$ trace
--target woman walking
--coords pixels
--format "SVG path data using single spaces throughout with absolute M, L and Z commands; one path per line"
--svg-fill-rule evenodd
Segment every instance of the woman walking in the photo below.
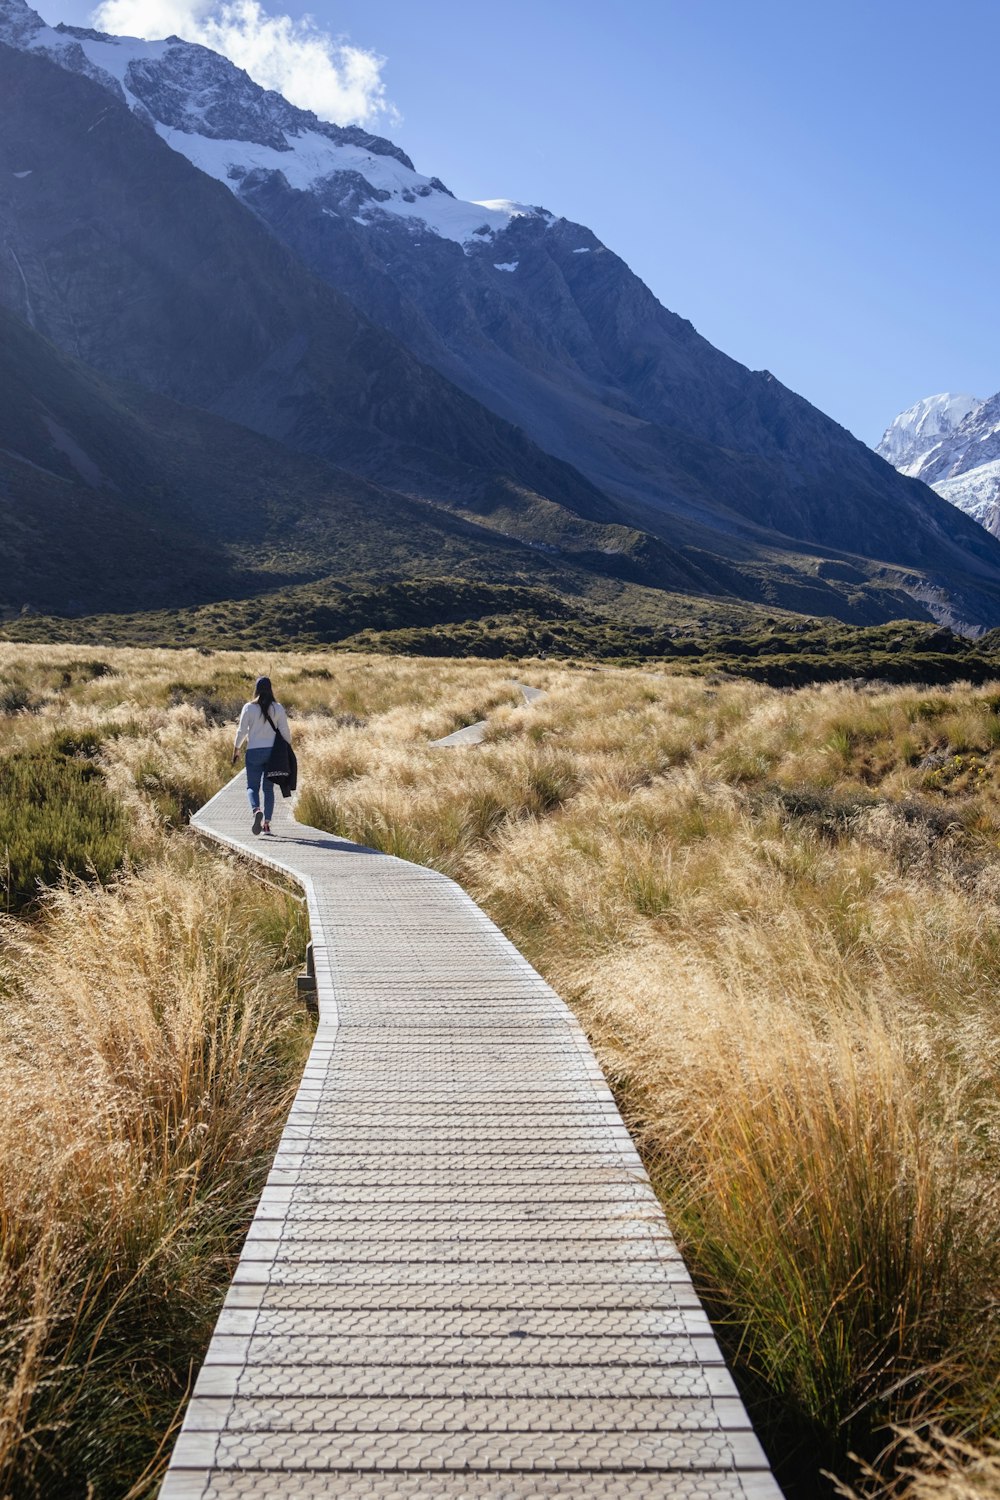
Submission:
M 243 707 L 237 729 L 232 761 L 236 763 L 241 746 L 246 743 L 246 774 L 248 799 L 253 817 L 252 834 L 270 834 L 275 795 L 275 783 L 264 774 L 278 734 L 290 745 L 289 727 L 285 708 L 275 699 L 269 677 L 263 676 L 256 680 L 254 698 Z M 263 780 L 263 810 L 260 794 Z

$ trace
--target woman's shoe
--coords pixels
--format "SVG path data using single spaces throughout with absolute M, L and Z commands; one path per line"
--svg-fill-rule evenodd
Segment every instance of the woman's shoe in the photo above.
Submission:
M 264 821 L 262 830 L 265 835 L 270 835 L 271 831 L 270 823 L 268 821 Z
M 255 835 L 260 834 L 263 820 L 263 814 L 258 808 L 254 813 L 251 832 Z

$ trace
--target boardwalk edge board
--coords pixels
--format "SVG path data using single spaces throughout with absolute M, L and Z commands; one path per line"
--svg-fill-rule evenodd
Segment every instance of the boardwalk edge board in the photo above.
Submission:
M 538 1500 L 571 1495 L 619 1500 L 780 1500 L 780 1493 L 596 1058 L 574 1015 L 463 890 L 444 876 L 297 823 L 281 807 L 270 838 L 252 836 L 242 778 L 236 777 L 191 819 L 198 832 L 293 879 L 304 892 L 311 927 L 319 1019 L 312 1050 L 160 1491 L 161 1500 L 246 1500 L 263 1496 Z

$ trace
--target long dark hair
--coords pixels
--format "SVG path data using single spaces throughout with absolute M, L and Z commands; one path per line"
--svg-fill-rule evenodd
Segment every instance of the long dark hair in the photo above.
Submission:
M 266 675 L 256 679 L 254 700 L 258 705 L 263 715 L 267 715 L 275 699 L 270 679 Z

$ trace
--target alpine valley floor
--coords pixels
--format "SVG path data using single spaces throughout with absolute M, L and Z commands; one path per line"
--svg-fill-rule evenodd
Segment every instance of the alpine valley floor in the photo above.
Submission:
M 190 1336 L 217 1316 L 208 1265 L 227 1272 L 220 1247 L 248 1223 L 260 1186 L 220 1183 L 246 1095 L 238 1066 L 205 1119 L 165 1087 L 163 1174 L 148 1174 L 149 1092 L 124 1086 L 167 1062 L 183 1036 L 157 997 L 188 994 L 187 963 L 206 994 L 221 980 L 211 1034 L 258 1046 L 277 1112 L 290 1032 L 230 1007 L 239 975 L 257 974 L 255 994 L 284 993 L 265 973 L 298 920 L 286 894 L 255 884 L 181 830 L 226 777 L 233 720 L 256 672 L 268 668 L 292 714 L 303 768 L 302 822 L 456 878 L 570 1008 L 586 1032 L 677 1239 L 747 1409 L 787 1496 L 832 1494 L 821 1470 L 882 1495 L 959 1497 L 967 1468 L 984 1495 L 996 1488 L 988 1444 L 997 1434 L 996 1216 L 998 1044 L 994 1004 L 1000 918 L 1000 688 L 829 684 L 782 691 L 755 682 L 693 680 L 654 664 L 632 669 L 519 662 L 516 677 L 547 694 L 527 709 L 508 663 L 330 653 L 163 651 L 0 645 L 0 799 L 29 775 L 54 788 L 78 837 L 53 825 L 47 853 L 2 803 L 9 847 L 8 897 L 30 902 L 3 932 L 4 1075 L 18 1084 L 0 1096 L 8 1317 L 20 1305 L 28 1321 L 5 1328 L 7 1389 L 20 1392 L 4 1484 L 19 1497 L 31 1488 L 16 1476 L 40 1457 L 30 1434 L 45 1424 L 47 1453 L 93 1481 L 96 1496 L 119 1495 L 166 1457 L 159 1445 L 182 1393 Z M 142 1249 L 143 1279 L 124 1288 L 66 1261 L 51 1293 L 88 1294 L 93 1313 L 32 1323 L 42 1212 L 67 1245 Z M 88 884 L 87 837 L 104 798 L 128 815 L 101 852 L 105 885 Z M 100 1330 L 87 1380 L 100 1404 L 81 1406 L 72 1329 Z M 83 881 L 32 905 L 32 870 L 58 878 L 57 850 Z M 457 752 L 428 743 L 484 719 L 483 743 Z M 101 1122 L 113 1102 L 130 1165 L 104 1150 Z M 267 925 L 225 939 L 217 906 Z M 110 981 L 142 1028 L 113 1026 Z M 211 1204 L 224 1215 L 225 1235 L 205 1234 Z M 22 1172 L 26 1142 L 36 1142 L 30 1179 Z M 854 1452 L 883 1476 L 864 1482 Z M 128 853 L 133 867 L 117 884 L 112 869 Z M 78 1141 L 50 1161 L 43 1144 Z M 45 1326 L 46 1340 L 29 1348 L 26 1329 Z M 165 1329 L 156 1321 L 168 1307 L 184 1316 Z M 60 1016 L 76 1045 L 58 1048 Z M 136 956 L 155 939 L 154 967 Z

